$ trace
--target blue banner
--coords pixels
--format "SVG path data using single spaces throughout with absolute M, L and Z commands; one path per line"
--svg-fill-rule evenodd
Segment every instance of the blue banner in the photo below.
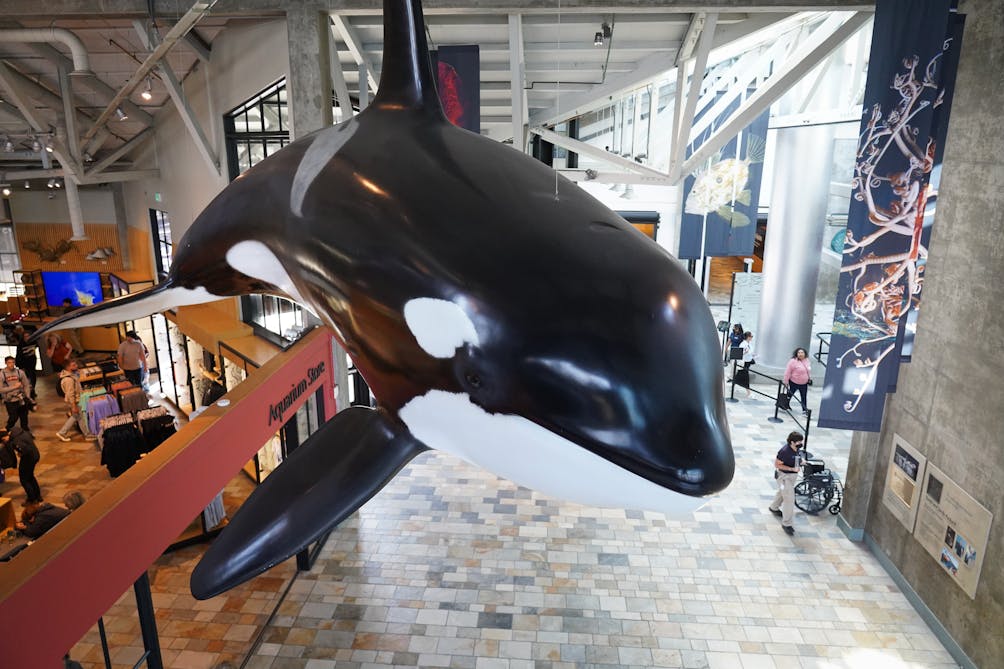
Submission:
M 869 431 L 880 431 L 886 394 L 895 388 L 903 343 L 910 326 L 910 314 L 918 308 L 927 258 L 927 245 L 940 169 L 936 169 L 947 124 L 961 25 L 950 12 L 953 0 L 932 0 L 918 4 L 909 0 L 879 0 L 876 9 L 873 38 L 844 248 L 819 424 L 823 427 Z
M 733 256 L 752 255 L 754 246 L 757 214 L 769 115 L 767 110 L 729 142 L 699 170 L 685 178 L 683 208 L 681 222 L 679 255 L 680 259 L 696 259 L 705 256 Z M 686 153 L 688 157 L 704 143 L 738 108 L 740 100 L 738 98 L 724 110 L 710 127 L 700 134 L 687 148 Z

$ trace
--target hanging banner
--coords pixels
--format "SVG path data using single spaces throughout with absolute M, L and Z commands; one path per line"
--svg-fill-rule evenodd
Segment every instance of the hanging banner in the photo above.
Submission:
M 462 45 L 460 46 L 443 46 L 431 52 L 433 66 L 437 74 L 437 88 L 444 112 L 451 123 L 480 135 L 480 66 L 478 45 Z
M 953 13 L 948 21 L 951 33 L 950 42 L 943 55 L 943 102 L 934 110 L 935 140 L 934 159 L 929 181 L 929 192 L 924 213 L 919 247 L 927 250 L 935 217 L 936 202 L 939 191 L 945 142 L 954 92 L 955 81 L 965 16 Z M 916 295 L 902 322 L 899 334 L 901 345 L 901 360 L 908 362 L 912 355 L 913 345 L 923 286 L 923 274 L 918 278 Z
M 768 109 L 730 141 L 698 171 L 686 177 L 684 183 L 683 213 L 681 219 L 679 258 L 684 259 L 702 258 L 702 237 L 704 256 L 747 256 L 753 253 L 757 213 L 769 116 Z M 723 111 L 711 126 L 699 135 L 687 148 L 686 153 L 688 157 L 704 143 L 737 109 L 740 102 L 739 97 Z
M 934 219 L 927 216 L 928 202 L 934 194 L 930 180 L 938 153 L 937 146 L 947 127 L 947 111 L 956 58 L 945 54 L 959 48 L 956 33 L 961 31 L 950 11 L 953 0 L 917 3 L 906 0 L 878 0 L 869 67 L 841 271 L 833 323 L 830 350 L 819 415 L 820 427 L 870 431 L 880 431 L 886 394 L 895 388 L 901 349 L 909 313 L 918 306 L 927 256 L 925 225 Z

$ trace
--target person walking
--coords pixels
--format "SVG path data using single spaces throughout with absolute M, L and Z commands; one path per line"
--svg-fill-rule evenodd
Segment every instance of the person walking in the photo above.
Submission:
M 751 398 L 751 393 L 749 387 L 750 382 L 749 369 L 755 362 L 755 355 L 753 345 L 753 333 L 747 330 L 743 335 L 743 340 L 739 345 L 743 353 L 742 358 L 743 366 L 742 371 L 744 372 L 743 376 L 746 380 L 743 386 L 745 388 L 746 398 Z
M 37 366 L 38 362 L 37 351 L 37 346 L 33 343 L 28 342 L 29 335 L 21 324 L 14 327 L 13 334 L 14 342 L 16 347 L 15 352 L 15 365 L 24 372 L 28 379 L 31 390 L 29 396 L 33 401 L 37 396 Z
M 728 342 L 725 354 L 725 364 L 727 365 L 731 358 L 731 350 L 740 346 L 744 337 L 744 331 L 741 323 L 735 323 L 728 335 Z
M 803 415 L 807 415 L 807 390 L 811 382 L 811 368 L 805 348 L 796 348 L 786 366 L 783 377 L 783 383 L 787 388 L 787 396 L 790 401 L 796 390 L 799 392 Z
M 42 499 L 40 487 L 34 473 L 35 468 L 40 459 L 40 454 L 31 433 L 16 426 L 9 431 L 0 429 L 0 442 L 5 444 L 9 443 L 18 455 L 18 472 L 20 483 L 26 494 L 26 504 L 40 503 Z
M 143 379 L 147 369 L 147 358 L 146 347 L 140 339 L 138 333 L 132 330 L 126 333 L 126 337 L 120 344 L 117 351 L 117 360 L 119 367 L 123 370 L 125 377 L 137 387 L 143 387 Z
M 28 423 L 28 414 L 33 405 L 31 398 L 32 388 L 24 372 L 15 366 L 15 358 L 8 355 L 5 359 L 5 366 L 0 372 L 0 392 L 7 410 L 8 418 L 5 429 L 9 431 L 19 420 L 22 429 L 30 431 Z
M 781 518 L 781 522 L 784 532 L 790 536 L 795 532 L 792 524 L 794 511 L 794 489 L 801 466 L 801 456 L 799 451 L 804 444 L 804 437 L 801 432 L 793 431 L 788 436 L 785 444 L 778 452 L 774 461 L 775 475 L 778 490 L 769 508 L 771 513 Z
M 97 436 L 90 434 L 86 421 L 86 417 L 80 406 L 80 398 L 82 394 L 82 389 L 79 380 L 78 365 L 76 361 L 72 359 L 65 363 L 64 368 L 59 377 L 60 387 L 62 391 L 69 415 L 64 424 L 59 430 L 56 435 L 61 441 L 68 442 L 72 440 L 68 433 L 76 424 L 86 439 L 91 440 L 96 440 Z

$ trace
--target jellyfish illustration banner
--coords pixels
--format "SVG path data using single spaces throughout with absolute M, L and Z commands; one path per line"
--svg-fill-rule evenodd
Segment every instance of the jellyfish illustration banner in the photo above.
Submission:
M 904 336 L 910 324 L 910 316 L 919 306 L 928 252 L 927 246 L 940 170 L 941 147 L 947 126 L 961 24 L 951 12 L 953 0 L 917 3 L 906 0 L 879 0 L 876 10 L 872 44 L 839 285 L 819 421 L 821 427 L 871 431 L 880 431 L 886 394 L 895 389 Z
M 443 46 L 431 52 L 433 65 L 436 69 L 437 88 L 443 109 L 452 124 L 480 134 L 480 65 L 478 45 L 460 45 L 458 46 Z
M 679 257 L 685 259 L 696 259 L 705 256 L 736 256 L 753 254 L 757 212 L 769 113 L 765 111 L 726 145 L 699 170 L 685 178 L 683 212 L 681 223 Z M 739 107 L 738 97 L 687 149 L 688 156 L 695 150 Z

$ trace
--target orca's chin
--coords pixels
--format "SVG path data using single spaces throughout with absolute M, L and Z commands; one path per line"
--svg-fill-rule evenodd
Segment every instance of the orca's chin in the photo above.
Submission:
M 721 491 L 729 485 L 735 473 L 735 462 L 727 426 L 719 426 L 718 421 L 701 418 L 679 424 L 665 436 L 647 439 L 641 438 L 632 440 L 626 430 L 615 443 L 584 436 L 580 439 L 565 432 L 566 437 L 588 450 L 637 476 L 676 493 L 694 497 L 707 496 Z
M 431 448 L 453 454 L 509 480 L 557 499 L 598 507 L 642 509 L 674 515 L 690 513 L 702 504 L 698 497 L 722 490 L 731 478 L 734 466 L 727 434 L 715 442 L 696 447 L 697 457 L 672 457 L 672 452 L 657 459 L 646 454 L 641 458 L 617 457 L 630 452 L 630 448 L 606 445 L 568 430 L 552 429 L 527 417 L 514 414 L 490 413 L 473 403 L 466 394 L 433 390 L 414 398 L 399 411 L 399 416 L 417 440 Z M 712 452 L 716 454 L 712 462 L 704 460 Z M 450 416 L 446 424 L 439 417 Z

